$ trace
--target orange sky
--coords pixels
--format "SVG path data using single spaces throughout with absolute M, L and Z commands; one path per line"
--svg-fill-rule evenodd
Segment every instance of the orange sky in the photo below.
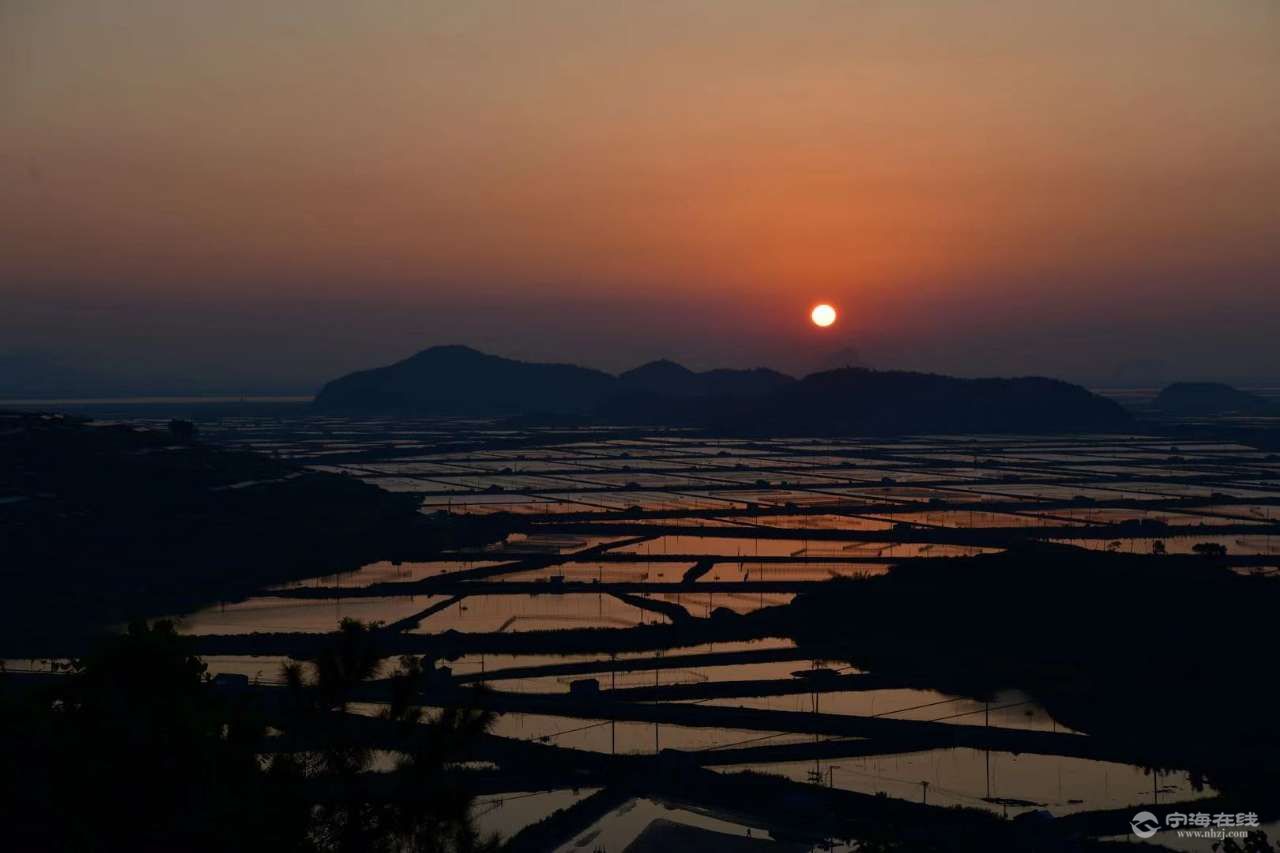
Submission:
M 1262 376 L 1276 356 L 1280 254 L 1280 6 L 1270 0 L 1132 2 L 737 0 L 693 2 L 234 2 L 8 0 L 0 8 L 0 260 L 0 338 L 28 351 L 72 330 L 79 355 L 121 365 L 187 341 L 193 372 L 249 375 L 277 333 L 293 341 L 292 361 L 275 378 L 296 383 L 454 339 L 530 357 L 560 356 L 614 369 L 659 353 L 705 363 L 773 362 L 795 370 L 852 341 L 874 364 L 967 372 L 1052 372 L 1101 378 L 1127 357 L 1164 362 L 1174 371 Z M 808 308 L 820 298 L 841 306 L 841 323 L 824 339 L 804 324 Z M 1190 340 L 1206 317 L 1243 324 L 1217 347 Z

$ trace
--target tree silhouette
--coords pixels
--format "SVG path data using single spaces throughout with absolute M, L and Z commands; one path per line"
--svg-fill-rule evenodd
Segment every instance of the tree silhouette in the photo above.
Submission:
M 215 695 L 205 674 L 205 667 L 168 621 L 149 626 L 137 621 L 123 635 L 106 640 L 87 656 L 66 666 L 69 671 L 56 685 L 31 692 L 5 688 L 4 701 L 5 803 L 14 813 L 4 823 L 16 849 L 141 850 L 215 850 L 247 844 L 289 848 L 285 833 L 291 811 L 276 778 L 264 773 L 258 755 L 264 731 L 261 719 L 246 703 Z
M 454 783 L 448 764 L 464 759 L 467 746 L 490 726 L 491 715 L 454 709 L 428 719 L 420 707 L 428 680 L 420 660 L 405 657 L 387 682 L 392 698 L 381 714 L 381 723 L 394 728 L 394 773 L 373 773 L 375 753 L 367 736 L 368 717 L 349 712 L 350 703 L 382 666 L 376 650 L 379 627 L 344 620 L 332 642 L 305 668 L 297 663 L 286 668 L 286 689 L 221 690 L 209 678 L 205 665 L 169 621 L 137 622 L 70 665 L 54 685 L 33 688 L 0 675 L 0 805 L 8 849 L 109 851 L 238 850 L 309 851 L 485 851 L 494 845 L 480 839 L 470 820 L 471 795 Z
M 371 773 L 377 756 L 364 735 L 365 718 L 348 710 L 361 688 L 383 668 L 378 646 L 381 625 L 344 618 L 332 643 L 319 652 L 306 670 L 299 664 L 286 665 L 284 672 L 288 696 L 283 714 L 272 722 L 283 727 L 285 744 L 292 746 L 272 760 L 280 773 L 300 778 L 306 787 L 329 794 L 314 807 L 307 837 L 312 849 L 323 851 L 418 851 L 433 853 L 494 850 L 497 842 L 480 839 L 470 819 L 471 797 L 450 780 L 448 765 L 464 757 L 465 748 L 492 725 L 492 714 L 448 708 L 428 720 L 421 706 L 429 675 L 420 659 L 406 655 L 385 682 L 391 698 L 377 718 L 395 727 L 397 747 L 392 774 Z M 367 796 L 368 783 L 380 775 L 393 784 L 381 786 L 382 795 L 376 798 Z

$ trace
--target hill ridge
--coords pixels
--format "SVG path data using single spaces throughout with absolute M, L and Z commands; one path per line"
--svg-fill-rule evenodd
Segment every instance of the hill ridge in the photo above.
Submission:
M 668 358 L 652 361 L 618 375 L 572 364 L 519 361 L 485 353 L 462 344 L 429 347 L 392 365 L 354 372 L 327 383 L 316 397 L 314 407 L 325 411 L 393 414 L 495 416 L 563 415 L 605 423 L 703 428 L 728 432 L 790 434 L 867 434 L 925 432 L 1033 432 L 1104 431 L 1126 428 L 1131 418 L 1118 404 L 1069 382 L 1037 376 L 962 379 L 941 374 L 848 367 L 822 371 L 797 379 L 767 368 L 693 371 Z

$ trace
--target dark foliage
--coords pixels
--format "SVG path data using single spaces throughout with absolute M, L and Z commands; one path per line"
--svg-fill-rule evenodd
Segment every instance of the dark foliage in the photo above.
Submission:
M 306 821 L 305 807 L 297 801 L 295 780 L 267 771 L 256 755 L 265 731 L 263 719 L 247 705 L 215 695 L 206 681 L 204 663 L 187 652 L 187 644 L 163 621 L 152 628 L 138 622 L 123 636 L 111 639 L 71 666 L 71 672 L 52 687 L 25 693 L 5 683 L 3 709 L 5 830 L 14 850 L 154 850 L 299 849 L 290 839 Z
M 383 717 L 399 731 L 395 773 L 370 773 L 375 759 L 358 716 L 345 711 L 351 692 L 378 672 L 377 627 L 346 620 L 334 641 L 312 664 L 310 678 L 292 666 L 283 700 L 256 689 L 218 690 L 171 622 L 133 623 L 127 634 L 108 639 L 52 684 L 32 688 L 7 677 L 0 685 L 3 751 L 3 817 L 8 850 L 140 851 L 264 850 L 281 851 L 484 851 L 493 845 L 479 838 L 469 820 L 471 797 L 449 782 L 447 767 L 490 723 L 489 715 L 453 710 L 426 720 L 420 707 L 425 675 L 419 660 L 407 658 L 392 676 L 393 700 Z

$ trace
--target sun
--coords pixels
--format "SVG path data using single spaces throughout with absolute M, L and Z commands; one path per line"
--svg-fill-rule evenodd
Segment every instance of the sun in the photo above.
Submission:
M 824 303 L 814 307 L 811 312 L 811 320 L 816 326 L 823 327 L 831 326 L 835 321 L 837 317 L 837 312 L 831 305 Z

